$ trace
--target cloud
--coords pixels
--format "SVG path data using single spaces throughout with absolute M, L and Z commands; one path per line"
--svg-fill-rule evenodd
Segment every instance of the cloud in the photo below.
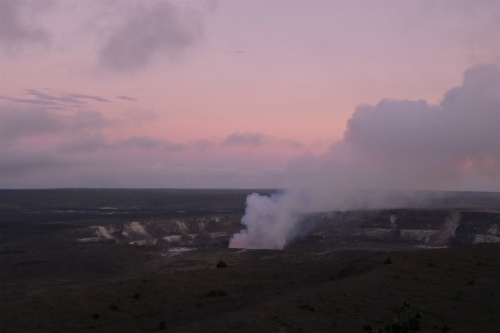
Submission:
M 194 147 L 199 151 L 205 151 L 213 147 L 214 147 L 215 143 L 213 141 L 206 139 L 202 139 L 200 140 L 199 140 L 194 143 Z
M 202 37 L 202 25 L 200 15 L 186 10 L 182 10 L 167 2 L 150 2 L 146 5 L 137 2 L 137 6 L 131 6 L 125 22 L 111 33 L 99 52 L 99 64 L 114 71 L 123 72 L 132 71 L 143 68 L 156 56 L 165 56 L 170 59 L 178 59 L 186 49 L 200 41 Z
M 84 104 L 84 102 L 80 101 L 72 96 L 70 95 L 69 97 L 65 96 L 61 97 L 57 97 L 47 94 L 38 91 L 34 89 L 29 89 L 25 91 L 25 94 L 34 96 L 39 100 L 47 101 L 60 102 L 67 103 L 80 104 Z
M 126 148 L 137 147 L 143 149 L 151 149 L 160 147 L 165 145 L 166 144 L 164 140 L 148 137 L 150 136 L 134 136 L 122 141 L 116 144 L 118 145 L 116 146 L 123 147 L 128 147 Z
M 500 59 L 500 44 L 496 42 L 500 39 L 500 6 L 498 1 L 455 1 L 451 2 L 431 1 L 427 1 L 420 4 L 419 14 L 408 20 L 409 24 L 413 24 L 416 28 L 415 33 L 432 33 L 457 42 L 461 44 L 463 48 L 463 53 L 467 54 L 468 60 L 474 63 L 483 62 L 498 62 Z
M 65 141 L 59 148 L 62 151 L 66 153 L 91 153 L 96 151 L 106 149 L 110 149 L 109 144 L 104 136 L 100 133 L 96 133 L 92 135 L 83 135 L 73 139 Z
M 119 99 L 130 101 L 137 101 L 137 99 L 136 98 L 120 95 L 122 96 L 117 96 L 114 98 Z
M 465 71 L 463 85 L 449 90 L 439 106 L 432 106 L 423 101 L 409 101 L 383 100 L 376 106 L 359 106 L 347 124 L 343 145 L 352 152 L 356 150 L 359 156 L 351 156 L 357 164 L 369 164 L 377 167 L 377 172 L 384 175 L 383 179 L 378 176 L 378 187 L 384 186 L 381 182 L 397 187 L 431 186 L 440 183 L 449 183 L 452 187 L 462 172 L 471 171 L 497 176 L 500 164 L 500 70 L 496 65 L 479 65 Z M 342 155 L 336 145 L 332 149 L 332 159 L 337 154 Z
M 103 98 L 99 96 L 95 96 L 79 94 L 70 94 L 69 97 L 77 99 L 89 99 L 100 102 L 111 102 L 107 99 Z
M 224 147 L 238 146 L 243 147 L 243 146 L 256 148 L 261 147 L 265 145 L 277 145 L 293 149 L 301 149 L 305 146 L 298 141 L 286 139 L 278 140 L 273 137 L 259 132 L 255 133 L 245 132 L 242 133 L 238 132 L 232 132 L 219 144 Z
M 138 107 L 134 106 L 133 108 L 130 108 L 122 110 L 122 117 L 130 121 L 131 121 L 136 125 L 140 125 L 144 123 L 149 123 L 154 121 L 157 119 L 157 115 L 152 111 L 151 110 Z
M 8 183 L 11 177 L 24 177 L 35 174 L 37 175 L 65 163 L 52 154 L 45 152 L 31 150 L 2 150 L 2 159 L 0 159 L 0 174 L 2 174 L 3 181 L 0 184 L 4 183 Z
M 290 163 L 289 174 L 290 186 L 297 187 L 368 188 L 477 190 L 470 182 L 467 188 L 462 188 L 461 179 L 471 174 L 492 180 L 490 190 L 499 185 L 500 153 L 500 69 L 495 65 L 479 65 L 465 71 L 463 85 L 447 91 L 440 105 L 429 105 L 424 99 L 418 101 L 383 99 L 376 105 L 359 105 L 347 123 L 344 139 L 333 144 L 328 153 L 318 156 L 307 154 Z
M 68 120 L 69 129 L 75 131 L 79 131 L 98 130 L 115 125 L 120 122 L 118 120 L 104 117 L 101 112 L 97 111 L 87 111 L 79 110 L 72 116 Z
M 0 99 L 6 100 L 18 103 L 24 103 L 41 105 L 48 106 L 58 106 L 59 104 L 55 102 L 49 101 L 42 99 L 33 100 L 31 99 L 25 99 L 13 98 L 6 96 L 4 96 L 0 95 Z
M 213 141 L 206 139 L 202 139 L 197 141 L 184 143 L 180 142 L 174 142 L 167 139 L 161 138 L 155 138 L 147 136 L 134 136 L 115 143 L 112 145 L 117 148 L 123 148 L 127 149 L 132 148 L 139 148 L 145 150 L 158 149 L 164 152 L 168 153 L 172 153 L 190 150 L 205 151 L 215 146 L 215 144 Z
M 384 99 L 376 105 L 359 105 L 348 122 L 343 140 L 332 145 L 328 153 L 317 156 L 309 153 L 291 162 L 287 171 L 289 185 L 287 190 L 269 197 L 255 194 L 248 197 L 246 213 L 241 222 L 248 227 L 234 235 L 230 243 L 230 247 L 282 249 L 302 233 L 305 213 L 358 209 L 376 209 L 417 205 L 432 199 L 426 192 L 410 192 L 406 190 L 451 190 L 500 191 L 500 69 L 495 65 L 479 65 L 466 70 L 462 85 L 446 92 L 440 105 L 430 105 L 424 100 L 417 101 Z
M 172 142 L 170 141 L 166 141 L 164 147 L 164 151 L 168 153 L 178 152 L 183 151 L 189 148 L 190 148 L 190 146 L 185 144 Z
M 48 45 L 50 42 L 51 36 L 49 32 L 40 27 L 35 26 L 25 18 L 25 12 L 28 7 L 26 1 L 16 0 L 17 1 L 5 0 L 0 0 L 0 45 L 3 49 L 12 50 L 18 49 L 30 44 Z M 37 4 L 47 5 L 49 3 L 45 1 Z
M 237 146 L 258 147 L 264 144 L 273 142 L 274 140 L 273 138 L 267 135 L 260 133 L 252 133 L 246 132 L 242 133 L 238 132 L 233 132 L 224 139 L 221 144 L 223 146 Z
M 82 94 L 72 94 L 60 96 L 56 96 L 41 92 L 37 90 L 33 89 L 28 89 L 24 91 L 26 95 L 30 95 L 35 97 L 37 99 L 22 99 L 5 96 L 0 95 L 0 99 L 21 103 L 26 103 L 51 106 L 60 106 L 63 104 L 76 106 L 86 104 L 86 102 L 79 99 L 84 99 L 91 100 L 99 102 L 110 102 L 110 100 L 103 98 L 99 96 L 86 95 Z
M 278 142 L 280 145 L 294 149 L 300 149 L 304 148 L 304 144 L 294 140 L 285 139 L 283 140 L 279 140 Z
M 153 150 L 159 153 L 173 153 L 185 151 L 192 151 L 203 152 L 220 146 L 225 147 L 240 146 L 255 147 L 268 142 L 275 142 L 280 145 L 291 146 L 295 150 L 300 144 L 293 141 L 291 143 L 286 140 L 280 141 L 272 141 L 270 137 L 262 134 L 230 136 L 221 142 L 215 140 L 211 140 L 206 138 L 194 141 L 178 142 L 172 141 L 168 139 L 148 136 L 132 136 L 124 139 L 113 141 L 108 141 L 101 133 L 96 133 L 91 135 L 81 135 L 65 142 L 60 146 L 63 151 L 68 152 L 89 152 L 101 150 L 116 150 L 124 151 L 134 149 L 138 149 L 144 151 Z M 112 126 L 115 120 L 103 120 L 99 113 L 85 112 L 85 119 L 80 119 L 84 116 L 76 117 L 72 120 L 73 126 L 83 128 L 87 127 L 96 130 L 106 127 L 104 125 Z
M 65 126 L 63 118 L 44 109 L 37 108 L 17 109 L 0 107 L 0 138 L 5 141 L 11 141 L 21 137 L 32 136 L 55 133 L 59 133 L 64 130 Z
M 182 151 L 193 148 L 193 146 L 189 144 L 179 143 L 173 142 L 169 140 L 161 138 L 155 138 L 148 136 L 132 136 L 123 140 L 109 141 L 100 133 L 96 133 L 91 135 L 85 134 L 64 142 L 59 146 L 60 150 L 66 153 L 92 153 L 104 150 L 116 152 L 131 151 L 129 150 L 137 149 L 141 151 L 156 151 L 159 155 L 162 151 L 169 153 Z
M 26 137 L 32 137 L 44 135 L 75 134 L 90 131 L 100 130 L 106 127 L 112 126 L 117 124 L 118 120 L 106 118 L 98 111 L 93 111 L 79 110 L 75 112 L 53 112 L 48 108 L 41 106 L 24 108 L 14 107 L 0 107 L 0 138 L 6 142 L 11 142 Z

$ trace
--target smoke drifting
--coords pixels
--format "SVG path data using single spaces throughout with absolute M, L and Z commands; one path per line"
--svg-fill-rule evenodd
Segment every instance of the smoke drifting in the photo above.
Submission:
M 242 223 L 248 227 L 234 235 L 230 243 L 230 248 L 248 248 L 257 249 L 261 248 L 272 249 L 283 249 L 287 243 L 298 235 L 299 231 L 296 227 L 300 219 L 300 213 L 307 209 L 307 200 L 295 197 L 301 192 L 293 191 L 269 196 L 261 196 L 255 193 L 252 194 L 247 197 L 247 207 L 246 214 L 242 219 Z M 295 204 L 300 202 L 300 205 Z
M 495 65 L 478 65 L 465 72 L 463 84 L 446 92 L 440 105 L 430 105 L 424 100 L 417 101 L 384 99 L 376 105 L 359 105 L 347 123 L 344 139 L 334 144 L 326 154 L 319 156 L 307 154 L 290 163 L 287 171 L 288 189 L 270 197 L 253 194 L 247 198 L 246 214 L 241 221 L 247 228 L 234 235 L 228 247 L 235 248 L 253 248 L 282 249 L 304 231 L 302 224 L 305 214 L 322 211 L 384 208 L 420 205 L 431 198 L 423 192 L 415 192 L 410 190 L 455 190 L 500 191 L 500 68 Z

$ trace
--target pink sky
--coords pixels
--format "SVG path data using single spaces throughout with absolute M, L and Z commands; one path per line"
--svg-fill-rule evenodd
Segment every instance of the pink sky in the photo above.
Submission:
M 490 1 L 138 1 L 46 0 L 20 1 L 0 0 L 0 188 L 77 187 L 193 187 L 275 188 L 287 186 L 291 172 L 289 166 L 312 154 L 320 159 L 335 153 L 332 144 L 343 141 L 348 122 L 361 104 L 376 106 L 383 99 L 425 101 L 430 105 L 440 105 L 447 91 L 463 85 L 465 71 L 483 63 L 500 67 L 500 1 Z M 498 190 L 498 155 L 476 161 L 468 151 L 455 162 L 482 170 L 494 169 L 479 181 L 464 181 L 468 185 L 444 186 L 451 189 Z

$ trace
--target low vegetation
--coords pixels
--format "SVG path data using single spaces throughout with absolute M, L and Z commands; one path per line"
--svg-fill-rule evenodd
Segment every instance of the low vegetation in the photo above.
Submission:
M 227 268 L 227 264 L 223 261 L 221 260 L 220 259 L 216 265 L 216 268 Z
M 382 327 L 375 331 L 370 325 L 363 326 L 364 331 L 368 333 L 412 333 L 416 332 L 420 330 L 420 322 L 422 318 L 421 314 L 413 310 L 409 304 L 405 302 L 401 307 L 395 310 L 396 317 L 391 322 L 387 323 Z

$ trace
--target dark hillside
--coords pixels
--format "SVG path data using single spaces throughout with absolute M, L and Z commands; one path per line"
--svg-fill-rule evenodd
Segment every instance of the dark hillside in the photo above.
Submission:
M 142 276 L 70 291 L 57 291 L 38 294 L 28 298 L 1 304 L 1 332 L 7 332 L 131 332 L 163 330 L 170 332 L 363 332 L 363 326 L 368 325 L 377 330 L 397 318 L 397 311 L 402 309 L 412 316 L 419 312 L 421 330 L 425 332 L 498 332 L 500 327 L 499 311 L 500 283 L 500 244 L 480 244 L 448 249 L 376 253 L 368 251 L 329 252 L 297 251 L 273 251 L 201 250 L 187 253 L 164 262 L 172 268 L 169 272 L 153 274 L 149 273 Z M 228 268 L 216 268 L 216 264 L 221 258 L 228 264 Z

